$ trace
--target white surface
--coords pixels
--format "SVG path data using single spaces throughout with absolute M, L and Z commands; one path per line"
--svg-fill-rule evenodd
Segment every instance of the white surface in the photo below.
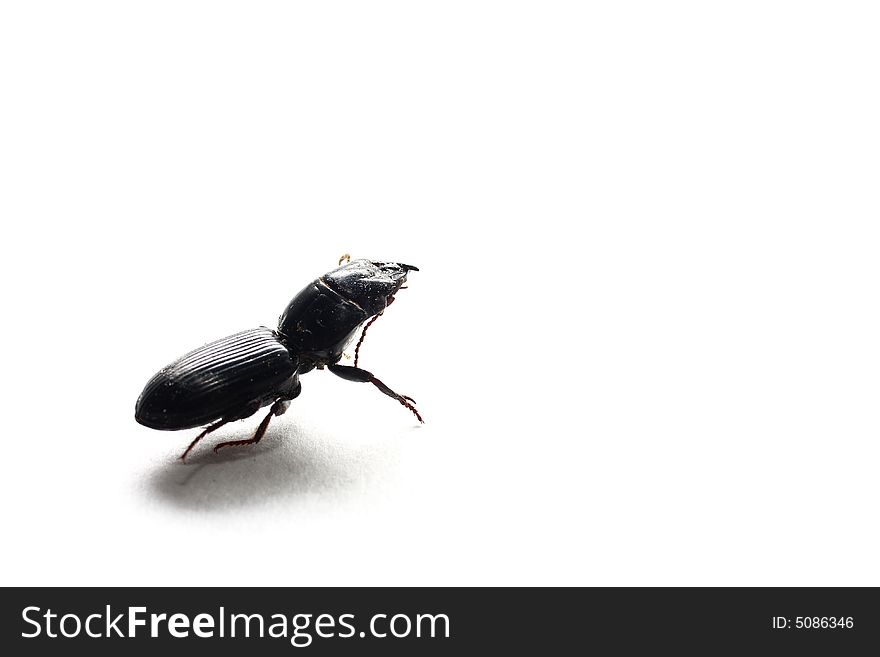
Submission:
M 877 513 L 880 352 L 878 189 L 880 134 L 878 11 L 872 3 L 569 3 L 107 3 L 6 3 L 0 11 L 0 213 L 3 219 L 3 503 L 2 584 L 763 584 L 880 584 Z M 133 422 L 134 400 L 153 371 L 201 343 L 254 325 L 272 325 L 290 297 L 343 254 L 405 261 L 423 268 L 366 340 L 361 363 L 399 391 L 417 398 L 427 425 L 372 389 L 317 372 L 303 378 L 303 393 L 258 448 L 211 456 L 211 443 L 251 435 L 256 417 L 209 438 L 186 467 L 174 460 L 196 432 L 156 433 Z

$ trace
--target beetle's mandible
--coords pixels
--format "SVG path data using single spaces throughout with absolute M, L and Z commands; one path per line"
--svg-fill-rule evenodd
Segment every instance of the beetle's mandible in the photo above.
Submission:
M 224 447 L 258 443 L 264 435 L 272 417 L 282 415 L 301 391 L 300 376 L 315 369 L 326 369 L 346 380 L 373 384 L 383 393 L 397 400 L 423 422 L 412 398 L 395 392 L 368 371 L 357 367 L 360 347 L 368 328 L 394 300 L 394 295 L 403 288 L 409 271 L 418 271 L 417 267 L 400 263 L 363 260 L 354 260 L 314 280 L 293 298 L 281 316 L 276 331 L 263 327 L 241 332 L 210 343 L 185 355 L 162 369 L 149 380 L 136 403 L 135 418 L 141 425 L 160 430 L 178 430 L 206 426 L 181 455 L 182 460 L 204 436 L 229 422 L 251 416 L 264 406 L 272 406 L 250 439 L 222 442 L 213 447 L 215 452 Z M 344 350 L 360 329 L 362 333 L 355 350 L 354 366 L 339 365 Z

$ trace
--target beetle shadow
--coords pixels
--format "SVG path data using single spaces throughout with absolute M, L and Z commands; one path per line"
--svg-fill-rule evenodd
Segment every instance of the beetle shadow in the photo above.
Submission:
M 215 453 L 212 448 L 214 444 L 231 439 L 235 435 L 219 436 L 209 444 L 200 444 L 184 463 L 178 459 L 161 465 L 147 475 L 148 490 L 160 501 L 177 508 L 222 511 L 286 500 L 290 502 L 311 498 L 347 498 L 376 478 L 384 477 L 390 467 L 396 467 L 397 454 L 387 442 L 383 447 L 352 445 L 324 432 L 315 433 L 289 425 L 270 429 L 262 441 L 255 445 L 228 448 Z

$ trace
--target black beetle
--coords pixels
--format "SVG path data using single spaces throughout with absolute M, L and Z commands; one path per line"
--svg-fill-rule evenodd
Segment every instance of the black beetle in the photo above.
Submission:
M 229 422 L 251 416 L 260 408 L 271 404 L 271 408 L 251 439 L 224 442 L 214 446 L 214 452 L 226 446 L 254 444 L 261 440 L 272 417 L 281 415 L 301 392 L 300 375 L 324 367 L 345 380 L 371 383 L 385 394 L 397 400 L 423 422 L 412 398 L 396 393 L 371 373 L 357 367 L 359 350 L 368 328 L 394 300 L 394 296 L 404 285 L 409 271 L 418 271 L 417 267 L 400 263 L 355 260 L 328 273 L 309 284 L 292 299 L 281 316 L 277 331 L 262 327 L 238 333 L 210 343 L 185 355 L 161 370 L 149 380 L 136 403 L 135 418 L 141 425 L 160 430 L 180 430 L 208 425 L 180 456 L 182 460 L 204 436 Z M 354 366 L 339 365 L 344 350 L 362 325 L 362 332 L 355 351 Z

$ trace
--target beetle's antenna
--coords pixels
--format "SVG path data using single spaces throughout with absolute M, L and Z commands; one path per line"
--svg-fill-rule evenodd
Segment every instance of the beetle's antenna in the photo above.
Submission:
M 361 336 L 356 346 L 354 357 L 354 366 L 357 367 L 359 355 L 359 351 L 361 346 L 364 341 L 366 333 L 368 329 L 381 315 L 377 314 L 366 323 L 362 331 Z
M 351 261 L 351 257 L 349 253 L 345 253 L 339 258 L 338 265 L 342 266 L 343 262 L 347 263 Z

